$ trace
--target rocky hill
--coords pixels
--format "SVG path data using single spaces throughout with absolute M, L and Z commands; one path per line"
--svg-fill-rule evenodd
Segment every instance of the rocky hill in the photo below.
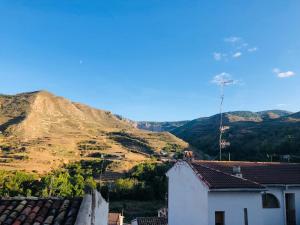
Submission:
M 91 159 L 91 158 L 104 157 L 116 159 L 114 164 L 111 169 L 118 171 L 128 169 L 138 162 L 149 159 L 152 154 L 159 155 L 162 149 L 181 151 L 189 146 L 187 143 L 167 132 L 158 133 L 141 130 L 136 128 L 134 124 L 128 121 L 121 119 L 110 112 L 93 108 L 83 104 L 73 102 L 62 97 L 56 96 L 46 91 L 36 91 L 38 92 L 25 93 L 14 95 L 0 95 L 0 168 L 11 169 L 21 169 L 40 172 L 47 171 L 60 165 L 65 162 L 86 158 Z
M 300 113 L 293 113 L 285 111 L 275 110 L 269 111 L 257 112 L 241 111 L 224 113 L 224 125 L 229 127 L 224 136 L 231 144 L 228 148 L 223 151 L 224 159 L 228 159 L 230 151 L 232 160 L 248 160 L 269 161 L 272 155 L 273 160 L 280 160 L 288 155 L 292 161 L 300 161 Z M 195 119 L 171 131 L 172 133 L 198 148 L 200 150 L 208 154 L 214 159 L 218 154 L 218 140 L 220 115 L 218 114 L 210 117 Z

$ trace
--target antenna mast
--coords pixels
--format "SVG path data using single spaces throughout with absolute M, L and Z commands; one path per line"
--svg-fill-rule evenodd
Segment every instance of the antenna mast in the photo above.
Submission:
M 225 83 L 223 81 L 221 84 L 221 92 L 220 99 L 221 97 L 220 108 L 220 120 L 219 133 L 220 131 L 219 138 L 219 159 L 221 162 L 222 158 L 222 137 L 223 131 L 222 133 L 223 121 L 223 109 L 224 93 L 224 87 Z
M 223 111 L 224 93 L 224 86 L 231 84 L 233 82 L 232 80 L 224 79 L 220 82 L 221 93 L 220 98 L 221 98 L 220 105 L 220 123 L 219 130 L 220 134 L 219 135 L 219 160 L 222 161 L 222 149 L 227 148 L 225 147 L 230 146 L 230 142 L 227 142 L 227 141 L 223 139 L 223 133 L 230 128 L 228 127 L 230 126 L 223 126 Z

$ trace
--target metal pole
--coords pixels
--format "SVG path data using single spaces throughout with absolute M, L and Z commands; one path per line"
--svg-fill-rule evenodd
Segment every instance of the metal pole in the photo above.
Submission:
M 221 94 L 220 111 L 220 122 L 219 133 L 220 131 L 219 140 L 219 160 L 222 161 L 222 135 L 223 131 L 222 133 L 223 119 L 223 115 L 222 110 L 224 98 L 224 83 L 221 83 Z

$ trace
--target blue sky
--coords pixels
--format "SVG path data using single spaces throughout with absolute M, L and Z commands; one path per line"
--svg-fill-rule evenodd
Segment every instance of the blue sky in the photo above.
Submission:
M 300 31 L 299 27 L 300 15 L 300 0 L 229 0 L 225 1 L 163 0 L 88 0 L 1 0 L 0 5 L 0 69 L 1 93 L 9 94 L 44 89 L 77 102 L 82 102 L 95 107 L 108 110 L 135 120 L 153 120 L 160 121 L 190 119 L 217 113 L 219 105 L 219 86 L 212 81 L 216 75 L 227 74 L 235 81 L 232 85 L 225 87 L 225 110 L 249 110 L 256 111 L 275 108 L 296 111 L 300 111 Z

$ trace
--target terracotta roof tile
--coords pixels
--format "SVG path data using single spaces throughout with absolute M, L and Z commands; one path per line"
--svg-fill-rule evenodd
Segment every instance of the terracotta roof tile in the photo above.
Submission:
M 11 225 L 21 225 L 22 222 L 18 220 L 17 220 Z
M 241 172 L 244 178 L 248 179 L 261 184 L 300 184 L 300 163 L 282 163 L 260 162 L 255 162 L 225 161 L 221 162 L 215 161 L 200 161 L 201 163 L 211 168 L 217 169 L 226 173 L 231 173 L 234 166 L 241 166 Z
M 80 205 L 82 200 L 81 198 L 69 199 L 60 199 L 56 198 L 50 199 L 29 199 L 7 198 L 8 199 L 2 198 L 4 199 L 0 199 L 0 225 L 42 225 L 40 224 L 48 225 L 52 224 L 59 225 L 74 225 Z
M 260 189 L 264 188 L 263 186 L 255 182 L 246 179 L 242 179 L 215 169 L 213 169 L 202 164 L 197 162 L 193 162 L 192 164 L 191 162 L 192 168 L 194 168 L 202 180 L 207 184 L 209 188 L 213 189 L 234 188 L 243 188 L 256 189 Z

